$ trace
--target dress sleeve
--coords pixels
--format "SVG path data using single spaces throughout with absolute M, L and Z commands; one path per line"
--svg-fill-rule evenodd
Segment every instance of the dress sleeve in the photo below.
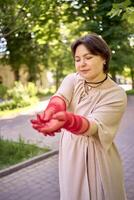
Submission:
M 69 103 L 70 103 L 73 96 L 75 81 L 75 73 L 72 74 L 70 74 L 65 77 L 62 82 L 55 95 L 62 96 L 64 99 L 67 105 L 68 108 Z
M 90 122 L 90 128 L 85 134 L 85 135 L 90 136 L 97 137 L 99 140 L 102 146 L 107 150 L 108 150 L 112 143 L 116 134 L 118 128 L 126 106 L 127 102 L 127 100 L 125 92 L 124 91 L 118 95 L 114 96 L 114 98 L 113 99 L 108 97 L 108 98 L 106 97 L 104 101 L 101 102 L 97 105 L 96 106 L 92 113 L 88 115 L 88 119 Z

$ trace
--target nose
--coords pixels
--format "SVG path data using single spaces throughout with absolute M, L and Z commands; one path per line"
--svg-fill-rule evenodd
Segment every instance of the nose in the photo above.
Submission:
M 84 67 L 86 64 L 86 62 L 84 58 L 82 59 L 80 65 L 81 63 L 81 67 Z

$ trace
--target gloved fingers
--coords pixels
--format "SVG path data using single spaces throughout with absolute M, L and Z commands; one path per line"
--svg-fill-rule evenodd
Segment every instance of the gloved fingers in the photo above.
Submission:
M 41 118 L 40 114 L 37 114 L 37 118 L 35 119 L 30 120 L 32 124 L 39 124 L 43 123 L 42 116 Z
M 46 122 L 50 120 L 53 114 L 54 113 L 50 110 L 46 110 L 44 113 L 43 120 L 43 122 Z
M 48 133 L 50 134 L 46 133 L 40 132 L 45 136 L 55 136 L 55 134 L 53 133 Z
M 43 134 L 45 136 L 55 136 L 55 133 L 53 132 L 48 132 L 42 128 L 36 129 L 39 130 L 37 131 Z
M 35 115 L 37 116 L 37 120 L 40 121 L 40 115 L 39 114 Z
M 43 112 L 44 113 L 37 114 L 38 120 L 42 123 L 46 122 L 44 121 L 44 117 L 45 113 Z
M 41 130 L 42 126 L 40 125 L 41 126 L 35 125 L 31 126 L 37 131 L 41 133 L 45 136 L 49 135 L 50 136 L 54 136 L 56 134 L 53 133 L 49 133 L 48 135 L 48 133 L 43 131 L 43 133 Z
M 52 136 L 55 136 L 55 134 L 56 133 L 52 132 L 46 135 Z
M 45 125 L 39 124 L 33 124 L 32 126 L 33 128 L 38 130 L 39 129 L 43 127 Z
M 30 120 L 32 124 L 39 125 L 40 125 L 46 122 L 43 118 L 44 114 L 37 114 L 37 119 L 34 119 Z
M 29 121 L 33 124 L 40 124 L 40 121 L 36 120 L 38 119 L 33 120 L 33 119 Z
M 39 125 L 35 126 L 34 127 L 38 129 L 38 131 L 45 133 L 51 134 L 49 133 L 56 132 L 58 130 L 60 130 L 61 126 L 62 128 L 64 123 L 54 119 L 51 120 L 43 125 L 37 126 Z

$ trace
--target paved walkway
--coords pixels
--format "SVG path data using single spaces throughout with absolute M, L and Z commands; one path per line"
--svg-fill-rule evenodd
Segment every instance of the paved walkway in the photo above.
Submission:
M 47 159 L 32 165 L 14 173 L 5 177 L 1 178 L 0 183 L 0 200 L 59 200 L 59 194 L 58 171 L 58 154 Z M 120 153 L 122 157 L 123 161 L 125 176 L 125 182 L 128 200 L 134 200 L 134 134 L 133 136 L 134 130 L 134 125 L 133 127 L 134 119 L 134 97 L 128 97 L 128 105 L 127 110 L 123 118 L 119 131 L 119 133 L 116 139 L 116 142 L 119 148 Z
M 0 200 L 59 200 L 59 193 L 58 172 L 58 155 L 51 157 L 40 162 L 32 165 L 14 173 L 5 177 L 1 178 L 0 183 Z

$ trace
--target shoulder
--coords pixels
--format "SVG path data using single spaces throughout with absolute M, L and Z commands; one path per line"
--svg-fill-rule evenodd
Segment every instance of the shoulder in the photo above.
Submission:
M 71 73 L 65 76 L 67 77 L 64 78 L 75 78 L 76 77 L 76 73 Z
M 67 75 L 66 75 L 63 80 L 67 80 L 74 81 L 76 78 L 76 73 L 72 73 Z
M 106 84 L 105 89 L 104 87 L 101 91 L 101 100 L 104 101 L 111 103 L 118 102 L 119 102 L 125 106 L 126 106 L 127 102 L 127 96 L 125 90 L 121 87 L 115 82 L 110 78 L 109 78 L 106 83 L 105 86 Z
M 126 100 L 127 98 L 127 96 L 125 90 L 115 82 L 111 79 L 110 80 L 112 86 L 111 89 L 109 87 L 110 90 L 108 91 L 110 91 L 112 96 L 113 96 L 117 99 L 122 99 Z
M 67 75 L 67 76 L 64 77 L 63 82 L 70 84 L 76 85 L 80 82 L 83 82 L 83 78 L 76 72 L 77 73 L 72 73 Z

